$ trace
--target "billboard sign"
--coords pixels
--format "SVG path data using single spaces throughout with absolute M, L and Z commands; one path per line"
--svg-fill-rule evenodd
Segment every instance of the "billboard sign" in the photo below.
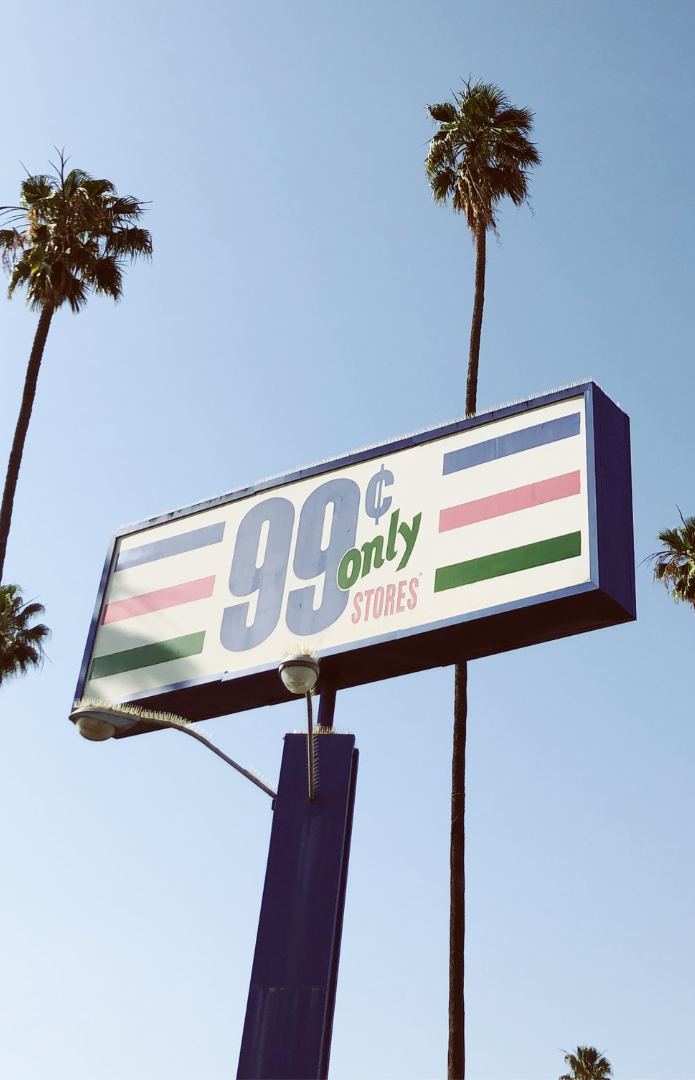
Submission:
M 290 651 L 312 650 L 321 658 L 322 677 L 339 688 L 489 654 L 629 620 L 635 617 L 629 434 L 628 418 L 594 383 L 587 383 L 467 420 L 459 421 L 295 472 L 117 531 L 107 558 L 76 696 L 168 710 L 196 720 L 289 699 L 277 675 L 277 665 Z

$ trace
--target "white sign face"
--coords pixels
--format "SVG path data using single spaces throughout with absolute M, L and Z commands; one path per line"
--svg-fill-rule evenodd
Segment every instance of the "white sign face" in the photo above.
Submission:
M 144 700 L 214 680 L 233 680 L 273 669 L 290 651 L 312 651 L 323 657 L 473 619 L 478 615 L 591 585 L 593 543 L 589 509 L 593 458 L 588 454 L 586 394 L 582 393 L 437 437 L 427 436 L 403 449 L 383 447 L 340 467 L 324 466 L 298 479 L 282 480 L 243 498 L 234 494 L 207 509 L 184 511 L 176 517 L 117 536 L 81 688 L 82 696 L 117 702 Z

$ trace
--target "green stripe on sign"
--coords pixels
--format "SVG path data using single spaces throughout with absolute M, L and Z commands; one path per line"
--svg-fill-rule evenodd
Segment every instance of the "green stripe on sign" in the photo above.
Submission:
M 529 544 L 440 568 L 436 570 L 434 592 L 440 592 L 477 582 L 576 557 L 581 554 L 581 532 L 575 532 Z
M 195 633 L 98 657 L 93 660 L 89 678 L 96 679 L 195 655 L 202 653 L 205 636 L 205 630 Z

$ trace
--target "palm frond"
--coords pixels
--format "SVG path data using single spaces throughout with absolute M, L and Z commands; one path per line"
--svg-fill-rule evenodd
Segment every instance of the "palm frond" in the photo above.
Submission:
M 137 220 L 146 212 L 144 204 L 140 201 L 131 197 L 119 197 L 114 199 L 110 209 L 114 218 L 119 218 Z
M 449 102 L 445 102 L 429 106 L 427 108 L 433 120 L 437 122 L 445 123 L 450 122 L 455 122 L 457 113 L 456 106 Z
M 105 179 L 95 179 L 83 171 L 75 169 L 68 176 L 65 181 L 65 190 L 67 195 L 81 188 L 88 198 L 96 202 L 103 202 L 107 196 L 116 196 L 116 190 L 113 184 Z
M 122 273 L 117 260 L 114 256 L 104 255 L 95 260 L 90 268 L 88 280 L 97 293 L 109 296 L 118 301 L 122 294 Z
M 588 1046 L 578 1046 L 575 1053 L 570 1053 L 563 1051 L 565 1063 L 570 1066 L 570 1072 L 561 1076 L 558 1080 L 611 1080 L 612 1074 L 612 1066 L 606 1057 L 594 1047 Z
M 529 109 L 513 107 L 500 88 L 492 84 L 467 80 L 463 91 L 454 93 L 454 101 L 427 106 L 431 116 L 440 126 L 430 142 L 425 167 L 435 202 L 445 202 L 450 198 L 454 211 L 465 213 L 472 232 L 482 224 L 486 229 L 496 229 L 495 207 L 507 196 L 518 206 L 528 202 L 530 170 L 541 162 L 537 147 L 526 137 L 533 127 L 533 114 Z
M 106 239 L 105 246 L 106 253 L 118 256 L 128 256 L 134 259 L 140 256 L 151 259 L 152 253 L 152 243 L 149 231 L 138 227 L 130 227 L 113 231 Z
M 73 311 L 81 311 L 93 291 L 119 299 L 122 289 L 122 265 L 125 261 L 152 255 L 152 241 L 150 232 L 133 224 L 145 213 L 145 204 L 133 197 L 119 196 L 112 182 L 103 178 L 94 178 L 81 169 L 66 170 L 67 158 L 60 150 L 54 174 L 28 175 L 21 183 L 20 207 L 3 208 L 17 216 L 3 218 L 6 224 L 13 224 L 16 228 L 0 230 L 0 249 L 5 267 L 10 276 L 9 296 L 20 286 L 26 288 L 27 302 L 36 310 L 50 305 L 54 310 L 67 303 Z
M 21 201 L 23 206 L 30 207 L 34 205 L 37 201 L 51 198 L 54 192 L 54 178 L 43 174 L 39 174 L 29 177 L 20 184 L 21 193 Z
M 11 228 L 9 229 L 0 229 L 0 247 L 7 248 L 15 248 L 17 245 L 22 243 L 22 236 L 16 228 Z
M 0 260 L 6 272 L 11 276 L 18 261 L 21 257 L 24 247 L 24 239 L 21 234 L 16 228 L 0 230 Z
M 51 632 L 44 624 L 32 622 L 36 618 L 44 614 L 44 607 L 36 602 L 24 603 L 19 587 L 15 584 L 0 585 L 0 683 L 9 678 L 26 672 L 31 668 L 40 667 L 44 659 L 44 644 Z
M 73 313 L 77 314 L 86 306 L 89 296 L 89 283 L 84 277 L 80 277 L 67 271 L 64 276 L 64 284 L 61 291 L 70 307 Z
M 695 516 L 684 518 L 681 513 L 682 528 L 676 527 L 663 530 L 658 535 L 658 539 L 664 546 L 649 556 L 648 560 L 654 563 L 653 572 L 654 580 L 662 584 L 676 602 L 685 602 L 695 607 Z
M 26 254 L 16 261 L 11 271 L 10 278 L 10 283 L 8 289 L 8 296 L 11 297 L 18 286 L 22 285 L 30 279 L 31 275 L 31 264 Z

